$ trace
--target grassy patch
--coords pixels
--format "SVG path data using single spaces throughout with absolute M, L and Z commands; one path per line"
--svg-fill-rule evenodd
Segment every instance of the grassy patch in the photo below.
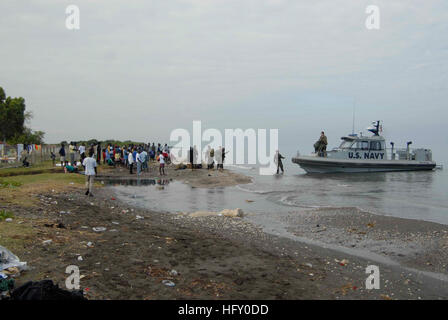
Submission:
M 62 171 L 62 168 L 58 167 L 53 167 L 52 162 L 53 161 L 45 161 L 40 163 L 30 166 L 32 167 L 27 168 L 23 167 L 11 168 L 0 168 L 0 177 L 7 177 L 19 175 L 25 175 L 42 173 L 55 171 L 60 170 Z
M 12 212 L 4 210 L 0 210 L 0 221 L 6 220 L 8 218 L 13 218 L 14 216 Z
M 0 188 L 17 187 L 21 186 L 21 183 L 19 182 L 5 180 L 1 180 L 0 178 Z
M 74 188 L 79 188 L 83 186 L 85 182 L 85 176 L 78 174 L 52 173 L 44 173 L 46 174 L 23 175 L 8 177 L 8 183 L 17 186 L 12 188 L 0 188 L 0 202 L 8 204 L 20 205 L 26 207 L 35 205 L 37 200 L 33 195 L 48 192 L 65 192 Z
M 6 222 L 2 221 L 4 222 L 0 222 L 0 245 L 1 245 L 7 248 L 11 251 L 16 254 L 22 253 L 27 244 L 32 243 L 38 231 L 31 226 L 26 224 L 20 224 L 13 222 Z

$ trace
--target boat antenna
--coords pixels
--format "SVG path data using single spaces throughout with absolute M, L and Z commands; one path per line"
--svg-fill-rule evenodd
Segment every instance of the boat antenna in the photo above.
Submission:
M 356 102 L 356 98 L 354 98 L 353 110 L 352 121 L 352 135 L 354 135 L 355 127 L 355 116 Z

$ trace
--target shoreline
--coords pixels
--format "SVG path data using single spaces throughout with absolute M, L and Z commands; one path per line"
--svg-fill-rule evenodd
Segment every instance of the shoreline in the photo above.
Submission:
M 285 219 L 286 229 L 295 236 L 302 237 L 325 246 L 341 247 L 347 252 L 363 252 L 365 256 L 377 256 L 381 259 L 389 260 L 391 264 L 396 264 L 409 269 L 442 275 L 448 280 L 448 226 L 433 222 L 387 216 L 368 212 L 355 208 L 326 208 L 320 209 L 306 210 L 289 215 Z
M 150 163 L 149 168 L 149 172 L 142 172 L 139 177 L 135 172 L 131 175 L 127 169 L 121 167 L 114 169 L 108 169 L 95 178 L 99 180 L 104 179 L 129 179 L 133 180 L 142 179 L 164 179 L 177 180 L 185 183 L 193 187 L 202 188 L 207 188 L 231 186 L 235 186 L 240 184 L 244 184 L 252 182 L 251 178 L 247 176 L 234 172 L 228 169 L 224 171 L 201 169 L 176 169 L 176 165 L 167 165 L 165 168 L 166 176 L 159 176 L 157 165 L 156 163 Z
M 82 277 L 81 285 L 89 299 L 384 299 L 448 299 L 448 289 L 446 283 L 427 276 L 420 271 L 411 271 L 398 265 L 383 264 L 313 244 L 305 243 L 267 233 L 246 219 L 237 217 L 191 217 L 183 215 L 163 213 L 131 206 L 117 199 L 112 189 L 107 187 L 96 187 L 94 198 L 83 196 L 83 185 L 69 185 L 64 191 L 37 191 L 31 195 L 39 203 L 29 209 L 19 205 L 7 206 L 17 214 L 10 226 L 30 227 L 35 233 L 22 248 L 13 251 L 23 261 L 27 261 L 31 269 L 22 273 L 16 280 L 18 286 L 29 280 L 52 279 L 63 288 L 65 281 L 65 267 L 72 264 L 79 265 Z M 241 181 L 238 174 L 226 171 L 210 176 L 206 169 L 190 170 L 179 170 L 178 177 L 166 176 L 198 187 L 215 186 L 225 181 L 234 185 Z M 320 235 L 329 234 L 338 235 L 337 229 L 344 220 L 334 220 L 327 211 L 327 215 L 312 215 L 313 219 L 307 222 L 306 217 L 292 216 L 291 227 L 299 226 L 303 229 L 289 230 L 308 237 L 316 218 L 329 232 L 310 233 Z M 381 287 L 378 291 L 365 289 L 366 267 L 371 264 L 378 265 L 381 272 Z M 100 226 L 107 228 L 105 232 L 94 232 L 91 228 Z M 174 287 L 164 286 L 162 280 L 169 280 L 175 283 Z M 374 229 L 383 225 L 379 217 Z M 58 223 L 62 223 L 64 228 L 53 227 Z M 51 245 L 42 243 L 46 240 L 52 240 Z M 338 213 L 345 219 L 351 215 Z M 213 183 L 204 183 L 204 179 L 210 179 Z M 224 180 L 224 174 L 232 178 Z

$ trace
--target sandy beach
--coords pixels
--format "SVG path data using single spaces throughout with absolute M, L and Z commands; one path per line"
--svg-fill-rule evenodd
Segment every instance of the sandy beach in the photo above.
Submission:
M 243 217 L 195 217 L 179 214 L 170 214 L 134 207 L 118 200 L 111 189 L 97 183 L 94 197 L 85 197 L 82 176 L 58 173 L 36 175 L 37 182 L 24 183 L 15 189 L 0 191 L 1 208 L 14 212 L 13 222 L 0 221 L 0 244 L 6 246 L 30 267 L 15 278 L 18 286 L 29 280 L 51 279 L 63 287 L 66 279 L 65 268 L 69 265 L 78 265 L 81 272 L 81 286 L 88 299 L 387 299 L 447 299 L 446 264 L 447 226 L 413 220 L 400 219 L 341 209 L 337 211 L 313 210 L 288 217 L 291 231 L 304 241 L 267 234 Z M 175 166 L 168 166 L 166 179 L 180 180 L 193 186 L 202 188 L 240 184 L 251 182 L 248 177 L 226 170 L 222 172 L 202 170 L 174 170 Z M 373 264 L 379 266 L 381 273 L 381 288 L 369 290 L 365 288 L 366 267 Z M 104 178 L 128 179 L 129 175 L 126 169 L 102 169 L 99 174 Z M 335 250 L 332 246 L 355 249 L 366 253 L 365 257 L 354 255 L 349 251 Z M 151 173 L 144 173 L 142 177 L 160 178 L 153 167 Z M 366 252 L 391 259 L 378 260 Z M 175 286 L 166 286 L 163 280 L 170 280 Z M 105 231 L 95 232 L 95 227 L 104 227 Z M 20 177 L 7 177 L 13 181 Z

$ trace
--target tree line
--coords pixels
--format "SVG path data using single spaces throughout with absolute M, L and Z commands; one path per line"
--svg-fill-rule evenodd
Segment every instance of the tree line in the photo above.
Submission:
M 17 97 L 13 98 L 9 96 L 7 97 L 4 89 L 0 86 L 0 138 L 2 141 L 12 145 L 15 144 L 43 144 L 45 132 L 41 131 L 35 131 L 25 125 L 26 122 L 32 119 L 32 113 L 26 111 L 25 99 L 22 97 Z

